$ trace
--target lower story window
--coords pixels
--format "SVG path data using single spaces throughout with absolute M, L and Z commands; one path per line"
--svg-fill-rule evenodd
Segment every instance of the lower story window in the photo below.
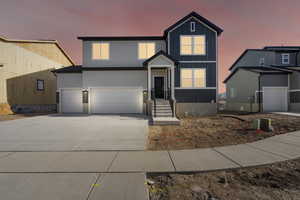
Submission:
M 45 89 L 44 80 L 42 80 L 38 79 L 37 82 L 37 90 L 40 91 L 44 91 Z
M 184 88 L 205 88 L 206 86 L 206 69 L 194 69 L 184 68 L 186 69 L 181 69 L 181 87 Z

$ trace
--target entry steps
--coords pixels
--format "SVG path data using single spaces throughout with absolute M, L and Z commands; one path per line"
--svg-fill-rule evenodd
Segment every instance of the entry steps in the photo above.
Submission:
M 153 125 L 180 125 L 180 120 L 177 119 L 176 116 L 173 116 L 173 111 L 169 101 L 167 100 L 159 99 L 158 98 L 152 106 L 152 119 Z

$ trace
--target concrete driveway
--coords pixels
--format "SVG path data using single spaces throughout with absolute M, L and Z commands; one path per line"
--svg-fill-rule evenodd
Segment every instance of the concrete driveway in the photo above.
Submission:
M 148 119 L 142 116 L 95 115 L 51 115 L 35 117 L 9 121 L 0 122 L 0 151 L 79 151 L 108 150 L 144 150 L 146 145 L 146 140 L 148 133 Z

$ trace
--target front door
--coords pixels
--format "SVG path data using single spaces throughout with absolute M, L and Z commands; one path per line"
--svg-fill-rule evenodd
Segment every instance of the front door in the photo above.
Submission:
M 164 98 L 164 77 L 154 77 L 154 84 L 155 98 Z

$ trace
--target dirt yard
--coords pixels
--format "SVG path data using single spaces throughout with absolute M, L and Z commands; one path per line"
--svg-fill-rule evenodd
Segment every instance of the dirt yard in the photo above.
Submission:
M 234 118 L 226 117 L 222 115 L 218 115 L 206 117 L 188 118 L 181 119 L 181 126 L 151 126 L 149 131 L 148 146 L 148 150 L 177 150 L 184 149 L 203 148 L 212 147 L 245 143 L 252 142 L 276 135 L 294 131 L 300 130 L 300 117 L 296 117 L 283 115 L 269 114 L 251 114 L 247 115 L 234 115 L 245 120 L 244 122 Z M 253 129 L 253 120 L 260 118 L 268 118 L 272 119 L 273 132 L 259 132 Z
M 296 160 L 276 164 L 265 167 L 242 169 L 229 172 L 224 172 L 224 171 L 208 173 L 186 174 L 147 175 L 150 182 L 154 181 L 154 184 L 148 184 L 150 195 L 150 200 L 296 200 L 300 199 L 300 160 Z
M 31 114 L 14 114 L 4 115 L 0 115 L 0 121 L 4 121 L 13 120 L 25 118 L 37 116 L 44 115 L 46 114 L 41 114 L 33 113 Z

